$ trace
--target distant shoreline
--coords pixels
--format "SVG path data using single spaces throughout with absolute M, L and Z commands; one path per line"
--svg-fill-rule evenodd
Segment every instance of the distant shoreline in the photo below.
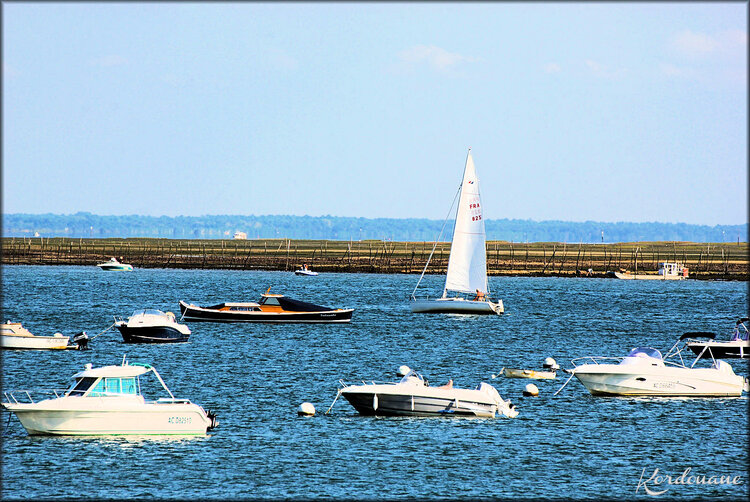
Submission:
M 426 274 L 445 274 L 451 243 L 414 242 L 350 241 L 272 239 L 246 240 L 186 239 L 154 239 L 146 238 L 112 239 L 29 238 L 3 237 L 2 242 L 2 265 L 74 265 L 95 266 L 113 256 L 138 268 L 219 269 L 293 271 L 305 263 L 313 270 L 320 272 L 348 272 L 420 274 L 435 247 Z M 613 277 L 615 271 L 637 271 L 641 273 L 655 273 L 662 261 L 680 262 L 689 268 L 689 279 L 750 281 L 748 243 L 639 242 L 607 244 L 576 244 L 553 242 L 521 244 L 490 240 L 487 244 L 487 269 L 490 276 Z

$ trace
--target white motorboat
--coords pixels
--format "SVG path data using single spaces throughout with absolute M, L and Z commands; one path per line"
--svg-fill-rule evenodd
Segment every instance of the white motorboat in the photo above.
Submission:
M 34 401 L 31 391 L 5 391 L 2 406 L 16 415 L 29 435 L 203 435 L 217 424 L 215 415 L 187 399 L 176 399 L 154 367 L 147 364 L 129 363 L 123 358 L 123 365 L 94 368 L 88 363 L 84 370 L 73 375 L 73 384 L 65 391 L 46 391 L 55 397 Z M 141 393 L 141 377 L 152 372 L 170 397 L 147 402 Z
M 156 309 L 143 309 L 134 311 L 127 321 L 116 318 L 114 325 L 122 335 L 125 343 L 172 343 L 187 342 L 191 333 L 187 325 L 178 323 L 172 311 L 165 313 Z
M 453 387 L 452 380 L 444 386 L 431 387 L 421 375 L 410 370 L 398 383 L 365 383 L 358 385 L 348 385 L 341 381 L 342 387 L 337 395 L 343 395 L 358 412 L 363 415 L 394 416 L 438 416 L 447 417 L 458 416 L 481 417 L 494 417 L 497 413 L 512 418 L 519 414 L 510 400 L 503 400 L 493 385 L 482 382 L 476 389 L 462 389 Z
M 318 274 L 317 272 L 311 271 L 307 265 L 308 264 L 304 264 L 300 269 L 295 270 L 295 274 L 297 275 L 304 276 L 317 276 Z
M 120 263 L 116 258 L 112 257 L 109 261 L 97 264 L 97 266 L 106 271 L 133 271 L 133 266 L 129 264 Z
M 415 313 L 498 314 L 503 314 L 504 308 L 502 300 L 493 301 L 490 295 L 486 263 L 486 240 L 482 206 L 479 188 L 479 183 L 471 153 L 469 148 L 465 165 L 462 182 L 459 188 L 460 195 L 457 210 L 444 289 L 441 297 L 432 299 L 417 299 L 415 295 L 429 264 L 432 254 L 428 259 L 421 276 L 412 294 L 411 311 Z M 435 243 L 436 247 L 443 230 Z
M 730 340 L 715 340 L 716 334 L 709 332 L 692 332 L 686 333 L 681 337 L 687 340 L 686 344 L 694 353 L 699 355 L 707 350 L 710 351 L 710 355 L 715 358 L 750 358 L 750 338 L 747 326 L 748 318 L 744 317 L 737 321 Z M 707 338 L 707 340 L 698 340 L 695 338 Z
M 626 357 L 581 357 L 573 360 L 574 368 L 567 370 L 572 375 L 555 394 L 556 394 L 575 376 L 593 396 L 689 396 L 722 397 L 741 396 L 743 389 L 747 391 L 747 379 L 735 374 L 732 368 L 727 362 L 711 358 L 711 367 L 694 367 L 701 358 L 701 354 L 688 366 L 681 354 L 686 348 L 681 338 L 670 349 L 664 358 L 659 350 L 651 347 L 635 347 Z
M 660 263 L 656 274 L 637 274 L 637 262 L 636 260 L 636 269 L 635 273 L 619 272 L 615 272 L 615 276 L 619 279 L 634 280 L 682 280 L 688 278 L 688 269 L 682 263 L 674 262 L 664 262 Z
M 0 340 L 2 348 L 7 349 L 68 349 L 69 337 L 56 332 L 53 336 L 42 336 L 34 335 L 19 322 L 6 321 L 6 323 L 0 324 Z

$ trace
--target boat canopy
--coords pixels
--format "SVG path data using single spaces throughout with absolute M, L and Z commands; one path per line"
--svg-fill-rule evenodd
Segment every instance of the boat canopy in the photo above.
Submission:
M 279 305 L 286 311 L 304 312 L 314 312 L 335 310 L 329 307 L 321 306 L 284 297 L 277 297 Z
M 648 357 L 660 360 L 664 359 L 660 351 L 654 348 L 648 347 L 636 347 L 631 350 L 627 356 L 628 357 Z
M 114 365 L 95 368 L 88 367 L 84 370 L 73 375 L 71 378 L 76 379 L 87 377 L 95 378 L 104 377 L 133 377 L 142 375 L 151 370 L 151 366 L 147 365 L 126 364 L 121 366 Z
M 699 338 L 697 337 L 714 339 L 717 335 L 715 333 L 707 332 L 688 332 L 681 335 L 680 340 L 683 340 L 689 338 Z

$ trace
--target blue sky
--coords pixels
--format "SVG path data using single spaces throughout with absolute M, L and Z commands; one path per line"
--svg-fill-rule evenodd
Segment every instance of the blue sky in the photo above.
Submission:
M 747 5 L 743 3 L 531 3 L 154 3 L 3 3 L 3 212 L 169 215 L 272 214 L 444 218 L 459 184 L 467 149 L 471 147 L 481 185 L 485 218 L 746 224 L 748 203 Z

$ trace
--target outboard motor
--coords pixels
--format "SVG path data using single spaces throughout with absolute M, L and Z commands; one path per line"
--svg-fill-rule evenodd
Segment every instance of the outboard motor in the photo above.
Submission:
M 216 413 L 213 413 L 209 408 L 206 413 L 207 418 L 209 419 L 210 423 L 208 430 L 211 430 L 218 426 L 218 422 L 217 418 Z
M 73 341 L 77 346 L 77 350 L 88 350 L 89 348 L 88 346 L 89 338 L 85 331 L 82 331 L 74 336 Z

